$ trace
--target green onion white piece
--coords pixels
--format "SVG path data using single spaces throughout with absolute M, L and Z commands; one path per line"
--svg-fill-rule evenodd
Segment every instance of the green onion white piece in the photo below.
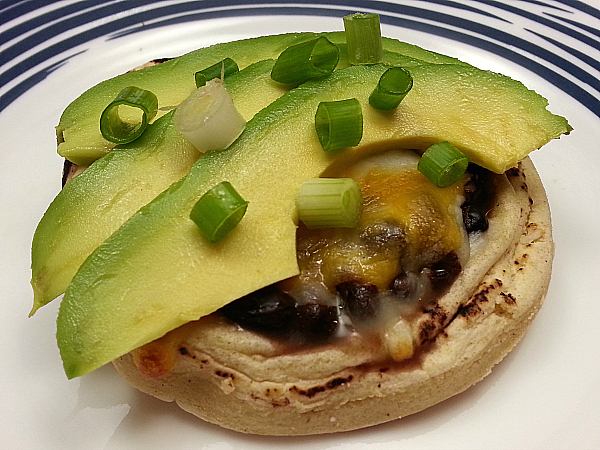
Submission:
M 364 13 L 357 13 L 343 17 L 349 61 L 352 65 L 371 64 L 382 62 L 384 57 L 383 46 L 380 27 L 380 18 L 378 14 Z
M 418 170 L 423 174 L 438 187 L 442 188 L 450 186 L 459 180 L 466 171 L 469 162 L 468 157 L 461 152 L 454 146 L 448 142 L 444 141 L 430 146 L 423 154 L 418 164 Z
M 299 219 L 309 228 L 352 227 L 356 227 L 362 208 L 362 197 L 359 185 L 356 181 L 350 178 L 318 178 L 305 181 L 302 185 L 296 200 Z
M 393 67 L 385 71 L 382 75 L 376 87 L 369 98 L 369 103 L 375 108 L 379 110 L 391 110 L 397 107 L 412 88 L 413 84 L 413 80 L 411 75 L 406 69 L 399 67 Z
M 210 80 L 217 78 L 223 78 L 239 71 L 239 68 L 236 62 L 230 58 L 225 58 L 223 60 L 195 73 L 195 79 L 196 87 L 198 88 L 205 85 Z
M 334 70 L 338 63 L 339 59 L 339 51 L 337 46 L 324 37 L 319 38 L 291 46 L 282 52 L 278 58 L 272 70 L 271 75 L 272 79 L 278 82 L 288 84 L 301 84 L 309 79 L 330 74 Z
M 321 102 L 318 107 L 315 116 L 315 127 L 320 143 L 325 151 L 329 151 L 346 147 L 355 146 L 359 144 L 363 133 L 363 119 L 361 105 L 357 99 L 353 98 L 344 100 L 329 102 Z
M 108 141 L 119 144 L 125 144 L 134 141 L 143 133 L 149 122 L 153 119 L 157 112 L 158 104 L 158 100 L 155 94 L 149 91 L 134 86 L 130 86 L 123 89 L 117 96 L 104 110 L 100 119 L 100 130 L 103 137 Z
M 248 203 L 237 192 L 229 182 L 225 181 L 220 183 L 205 193 L 194 206 L 190 214 L 190 219 L 194 221 L 204 235 L 210 242 L 215 243 L 219 241 L 235 228 L 243 217 L 246 211 Z
M 234 142 L 244 130 L 246 122 L 236 108 L 231 97 L 227 91 L 224 84 L 218 77 L 207 82 L 207 84 L 193 92 L 190 96 L 179 105 L 174 115 L 174 125 L 183 136 L 196 148 L 202 152 L 225 149 Z

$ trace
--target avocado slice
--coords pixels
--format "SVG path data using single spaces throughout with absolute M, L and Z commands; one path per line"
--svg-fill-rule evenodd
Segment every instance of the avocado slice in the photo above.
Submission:
M 377 65 L 351 67 L 337 71 L 327 78 L 308 82 L 287 93 L 254 116 L 238 140 L 226 150 L 206 154 L 195 163 L 188 174 L 135 214 L 84 262 L 67 290 L 60 308 L 57 325 L 57 339 L 67 377 L 80 376 L 188 322 L 209 314 L 237 298 L 298 273 L 295 244 L 296 217 L 295 198 L 302 181 L 320 175 L 337 159 L 350 155 L 354 158 L 391 148 L 424 148 L 436 141 L 449 140 L 477 160 L 482 148 L 517 149 L 519 153 L 530 151 L 570 130 L 566 120 L 545 110 L 545 100 L 516 81 L 467 66 L 422 64 L 413 68 L 414 88 L 395 111 L 385 114 L 368 106 L 368 97 L 387 66 Z M 217 244 L 209 244 L 189 218 L 190 210 L 201 195 L 218 183 L 227 180 L 249 204 L 245 217 L 228 236 Z M 319 102 L 352 98 L 360 100 L 364 118 L 364 132 L 361 145 L 353 149 L 323 152 L 314 129 L 314 115 Z M 534 134 L 523 130 L 542 130 Z
M 117 147 L 66 184 L 51 204 L 37 227 L 32 244 L 32 285 L 34 292 L 34 303 L 31 315 L 38 309 L 63 293 L 81 264 L 96 247 L 141 207 L 187 173 L 200 154 L 197 150 L 186 141 L 178 138 L 178 131 L 173 127 L 171 112 L 153 123 L 139 139 L 127 145 Z M 287 91 L 286 87 L 271 80 L 270 75 L 274 60 L 265 60 L 251 65 L 225 79 L 226 88 L 234 100 L 234 104 L 245 120 L 250 120 L 254 114 Z
M 58 154 L 77 164 L 86 166 L 110 151 L 116 145 L 103 138 L 99 130 L 99 119 L 103 110 L 117 95 L 124 87 L 133 86 L 152 91 L 158 97 L 159 107 L 176 106 L 188 96 L 195 88 L 194 73 L 228 57 L 232 58 L 241 69 L 257 61 L 277 58 L 282 51 L 288 47 L 323 35 L 340 47 L 342 56 L 340 67 L 348 66 L 347 57 L 344 61 L 345 47 L 345 32 L 316 33 L 295 33 L 267 36 L 214 45 L 209 47 L 200 49 L 166 62 L 137 71 L 129 72 L 103 82 L 91 88 L 76 99 L 65 109 L 57 126 Z M 425 50 L 413 45 L 386 38 L 383 41 L 386 52 L 385 61 L 397 65 L 411 66 L 421 61 L 436 63 L 458 63 L 456 59 Z M 159 111 L 157 118 L 165 112 Z

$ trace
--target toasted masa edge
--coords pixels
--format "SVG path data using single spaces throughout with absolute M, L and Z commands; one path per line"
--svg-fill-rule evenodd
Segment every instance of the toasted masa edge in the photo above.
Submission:
M 236 358 L 230 342 L 218 351 L 205 351 L 207 343 L 191 342 L 196 324 L 189 324 L 188 339 L 179 340 L 185 342 L 185 348 L 174 348 L 176 358 L 173 368 L 162 377 L 150 378 L 140 373 L 134 361 L 134 351 L 112 362 L 127 382 L 141 391 L 166 401 L 176 401 L 181 408 L 209 422 L 241 432 L 266 435 L 303 435 L 346 431 L 382 423 L 418 412 L 463 391 L 489 374 L 491 370 L 520 340 L 542 304 L 549 285 L 554 251 L 549 204 L 542 183 L 532 162 L 527 157 L 509 178 L 515 190 L 526 190 L 530 206 L 525 227 L 520 238 L 487 273 L 471 297 L 466 300 L 429 349 L 413 364 L 395 366 L 385 361 L 351 367 L 315 379 L 305 380 L 293 378 L 288 380 L 255 379 L 228 366 L 227 355 Z M 307 364 L 311 357 L 309 352 L 301 355 L 291 354 L 277 357 L 285 359 L 285 363 Z M 272 356 L 263 355 L 258 347 L 257 352 L 249 357 L 259 365 Z M 240 340 L 249 333 L 239 328 Z M 377 361 L 377 350 L 373 350 Z

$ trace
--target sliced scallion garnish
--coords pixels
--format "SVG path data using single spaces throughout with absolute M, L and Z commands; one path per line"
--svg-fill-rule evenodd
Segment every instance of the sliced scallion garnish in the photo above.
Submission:
M 359 185 L 356 181 L 350 178 L 318 178 L 305 181 L 301 187 L 297 199 L 298 218 L 309 228 L 350 227 L 356 226 L 362 207 L 362 197 Z
M 216 78 L 223 78 L 239 71 L 238 65 L 230 58 L 226 58 L 221 61 L 202 70 L 195 73 L 195 82 L 197 88 L 205 85 L 207 81 Z
M 321 102 L 318 107 L 315 116 L 315 126 L 318 138 L 324 150 L 328 151 L 346 147 L 355 146 L 359 144 L 362 137 L 363 129 L 363 119 L 361 106 L 357 99 L 353 98 L 339 101 L 327 102 Z
M 134 86 L 130 86 L 122 90 L 117 96 L 104 110 L 100 118 L 100 130 L 103 137 L 108 141 L 119 144 L 125 144 L 133 141 L 139 137 L 156 114 L 158 106 L 158 100 L 155 94 L 149 91 Z
M 202 152 L 224 149 L 233 143 L 244 130 L 246 122 L 234 105 L 233 101 L 220 78 L 216 78 L 211 80 L 204 86 L 196 90 L 178 106 L 174 118 L 174 124 L 178 131 L 195 147 Z
M 384 56 L 380 25 L 380 19 L 378 14 L 364 13 L 357 13 L 343 17 L 349 61 L 352 65 L 371 64 L 382 62 Z
M 448 142 L 444 141 L 430 146 L 423 154 L 418 164 L 418 170 L 423 174 L 438 187 L 442 188 L 450 186 L 459 180 L 465 172 L 469 162 L 468 157 L 461 152 L 454 146 Z
M 385 71 L 381 77 L 375 89 L 369 97 L 369 102 L 375 109 L 387 111 L 396 108 L 412 88 L 413 84 L 413 80 L 411 75 L 406 69 L 399 67 L 393 67 Z
M 248 203 L 237 192 L 229 182 L 225 181 L 220 183 L 205 193 L 197 202 L 192 209 L 190 215 L 190 219 L 194 221 L 201 231 L 210 242 L 215 243 L 219 241 L 226 235 L 236 227 L 243 217 L 246 211 Z
M 324 37 L 320 37 L 316 39 L 295 45 L 289 47 L 281 53 L 272 69 L 271 76 L 273 80 L 287 84 L 301 84 L 309 79 L 329 74 L 336 68 L 339 58 L 339 51 L 337 46 Z

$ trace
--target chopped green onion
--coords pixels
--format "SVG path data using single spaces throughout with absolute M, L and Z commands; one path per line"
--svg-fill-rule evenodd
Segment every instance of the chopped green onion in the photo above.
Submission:
M 131 142 L 139 137 L 143 133 L 149 122 L 153 119 L 157 112 L 158 104 L 158 98 L 151 92 L 134 86 L 130 86 L 122 90 L 117 96 L 104 110 L 100 119 L 100 129 L 102 136 L 107 140 L 119 144 L 125 144 Z
M 236 227 L 243 217 L 246 211 L 248 203 L 237 192 L 229 182 L 225 181 L 218 184 L 203 195 L 194 206 L 190 214 L 190 219 L 194 221 L 201 231 L 210 242 L 216 243 Z
M 202 70 L 195 73 L 195 77 L 196 87 L 198 88 L 205 85 L 207 81 L 216 78 L 220 78 L 222 79 L 227 76 L 239 71 L 238 65 L 230 58 L 226 58 L 221 61 Z
M 195 91 L 177 107 L 174 118 L 174 124 L 178 131 L 196 148 L 202 152 L 225 149 L 233 143 L 245 129 L 245 120 L 236 108 L 220 77 L 211 80 L 204 86 Z
M 273 67 L 271 74 L 272 79 L 278 82 L 289 84 L 300 84 L 312 78 L 330 74 L 336 68 L 339 58 L 339 51 L 337 46 L 324 37 L 319 38 L 289 47 L 281 53 Z
M 357 13 L 343 17 L 349 62 L 353 65 L 381 63 L 384 56 L 380 25 L 380 18 L 378 14 L 364 13 Z
M 423 154 L 418 164 L 418 170 L 437 186 L 441 188 L 447 187 L 458 181 L 466 171 L 469 162 L 468 157 L 461 152 L 449 142 L 444 141 L 435 144 L 429 147 Z
M 411 75 L 406 69 L 399 67 L 394 67 L 385 71 L 381 77 L 376 88 L 369 97 L 369 102 L 375 109 L 388 111 L 396 108 L 412 88 L 413 84 L 413 80 Z
M 357 99 L 353 98 L 339 101 L 327 102 L 321 102 L 317 109 L 315 117 L 315 126 L 318 138 L 324 150 L 327 151 L 358 145 L 362 137 L 363 129 L 363 118 L 360 104 Z
M 355 227 L 361 212 L 362 204 L 362 197 L 359 185 L 356 181 L 350 178 L 317 178 L 305 181 L 301 187 L 297 199 L 298 218 L 309 228 L 350 227 Z

